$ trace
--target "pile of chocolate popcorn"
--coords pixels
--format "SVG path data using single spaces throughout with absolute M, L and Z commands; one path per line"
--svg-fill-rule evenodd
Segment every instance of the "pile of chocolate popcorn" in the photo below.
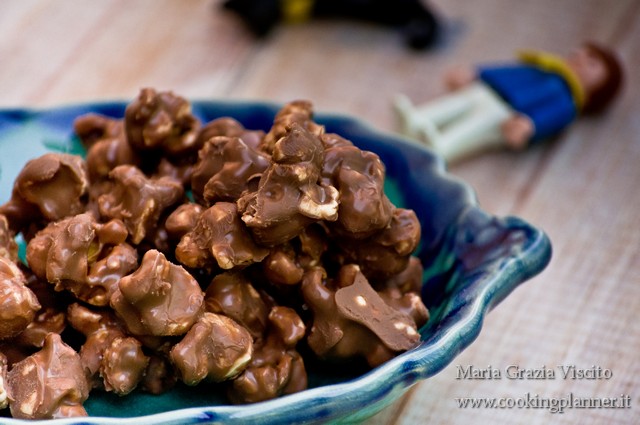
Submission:
M 380 159 L 313 121 L 312 104 L 303 100 L 287 104 L 277 114 L 270 132 L 246 129 L 237 121 L 226 116 L 203 124 L 192 114 L 189 102 L 173 93 L 144 88 L 119 120 L 91 113 L 77 118 L 74 128 L 87 151 L 86 157 L 51 152 L 28 162 L 16 179 L 10 200 L 0 207 L 0 409 L 8 408 L 14 418 L 37 419 L 87 415 L 83 405 L 91 391 L 107 391 L 124 396 L 135 389 L 159 395 L 181 381 L 191 386 L 204 381 L 221 383 L 232 403 L 254 403 L 306 389 L 307 375 L 301 351 L 330 362 L 361 360 L 374 367 L 420 343 L 419 329 L 427 322 L 429 314 L 419 296 L 423 266 L 412 255 L 420 240 L 420 225 L 413 211 L 395 207 L 383 192 L 385 169 Z M 20 233 L 26 242 L 26 265 L 18 257 L 15 236 Z

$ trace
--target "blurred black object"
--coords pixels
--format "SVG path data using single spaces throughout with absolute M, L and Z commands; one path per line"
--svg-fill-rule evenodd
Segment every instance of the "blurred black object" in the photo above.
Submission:
M 258 36 L 265 36 L 275 25 L 284 20 L 287 15 L 286 7 L 291 7 L 299 10 L 309 7 L 309 17 L 328 18 L 335 17 L 355 19 L 369 21 L 401 29 L 405 36 L 407 45 L 415 49 L 425 49 L 433 46 L 438 37 L 440 30 L 438 20 L 432 11 L 420 0 L 225 0 L 223 4 L 225 8 L 234 11 L 242 17 L 252 31 Z

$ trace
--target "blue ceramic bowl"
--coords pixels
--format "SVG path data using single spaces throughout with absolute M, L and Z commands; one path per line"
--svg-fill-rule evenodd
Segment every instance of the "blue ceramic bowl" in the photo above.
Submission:
M 48 424 L 198 424 L 202 423 L 253 424 L 359 422 L 373 415 L 398 398 L 414 384 L 436 374 L 446 366 L 479 335 L 485 315 L 521 283 L 538 273 L 547 265 L 551 256 L 550 242 L 544 233 L 519 218 L 496 218 L 480 210 L 470 187 L 446 173 L 443 161 L 427 149 L 400 137 L 380 133 L 360 121 L 342 116 L 316 114 L 316 120 L 325 125 L 328 132 L 335 132 L 349 139 L 361 148 L 378 153 L 387 168 L 387 193 L 396 205 L 415 210 L 422 226 L 422 239 L 418 254 L 424 266 L 423 298 L 431 313 L 431 319 L 421 331 L 422 341 L 419 346 L 368 372 L 358 373 L 331 368 L 310 370 L 310 389 L 274 400 L 243 406 L 228 405 L 217 387 L 204 385 L 193 388 L 181 387 L 160 396 L 134 393 L 122 398 L 94 391 L 85 405 L 90 417 L 41 422 Z M 82 149 L 73 133 L 72 124 L 75 117 L 90 111 L 121 118 L 126 102 L 110 102 L 37 110 L 16 109 L 0 111 L 0 203 L 9 199 L 13 180 L 26 161 L 49 151 L 82 153 Z M 194 113 L 204 122 L 223 116 L 235 117 L 248 128 L 269 130 L 279 106 L 270 104 L 197 101 L 193 103 Z M 2 418 L 6 423 L 17 424 L 23 421 Z

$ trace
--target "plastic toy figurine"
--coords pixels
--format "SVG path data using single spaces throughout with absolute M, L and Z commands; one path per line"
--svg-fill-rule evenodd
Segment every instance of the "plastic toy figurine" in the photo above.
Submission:
M 395 104 L 400 132 L 412 138 L 421 140 L 443 156 L 450 163 L 489 149 L 506 146 L 517 150 L 559 134 L 579 115 L 595 114 L 604 110 L 616 96 L 621 86 L 623 78 L 621 65 L 614 52 L 588 41 L 564 58 L 544 52 L 526 51 L 520 54 L 518 63 L 488 67 L 452 69 L 445 77 L 445 81 L 451 92 L 416 108 L 404 94 L 397 97 Z
M 401 28 L 405 35 L 407 44 L 411 47 L 417 49 L 424 49 L 433 45 L 439 32 L 439 26 L 436 16 L 419 0 L 226 0 L 223 5 L 241 16 L 257 36 L 265 36 L 278 22 L 302 22 L 314 17 L 322 17 L 326 18 L 337 17 L 365 20 L 390 26 Z

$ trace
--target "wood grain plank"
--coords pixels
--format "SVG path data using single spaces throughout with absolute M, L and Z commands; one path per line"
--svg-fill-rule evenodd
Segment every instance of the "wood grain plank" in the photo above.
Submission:
M 173 0 L 156 1 L 144 0 L 134 2 L 102 1 L 99 7 L 80 1 L 65 0 L 65 7 L 58 7 L 56 2 L 39 2 L 38 13 L 34 13 L 28 21 L 27 33 L 32 33 L 23 41 L 1 41 L 2 48 L 7 57 L 15 58 L 10 67 L 4 70 L 0 82 L 3 93 L 2 104 L 28 103 L 38 105 L 111 98 L 133 98 L 140 88 L 148 86 L 175 92 L 191 98 L 224 97 L 237 74 L 246 66 L 245 62 L 257 47 L 251 35 L 234 19 L 218 11 L 217 3 L 204 0 L 177 1 Z
M 59 3 L 26 1 L 22 7 L 20 16 L 13 16 L 0 31 L 0 56 L 2 63 L 0 70 L 0 90 L 2 94 L 0 101 L 3 105 L 17 105 L 25 103 L 37 103 L 43 91 L 47 90 L 64 71 L 64 67 L 70 58 L 77 54 L 76 50 L 91 31 L 100 25 L 100 21 L 108 8 L 106 3 L 95 5 L 80 1 L 64 0 Z
M 114 13 L 109 23 L 110 31 L 106 34 L 96 33 L 91 45 L 70 64 L 74 69 L 87 72 L 80 86 L 73 76 L 63 76 L 46 99 L 51 100 L 71 93 L 78 98 L 94 98 L 98 96 L 107 96 L 133 98 L 141 87 L 153 87 L 164 90 L 172 90 L 180 95 L 192 98 L 224 97 L 230 84 L 245 65 L 244 61 L 251 55 L 255 46 L 253 39 L 236 21 L 218 11 L 216 4 L 205 0 L 173 1 L 152 1 L 147 0 L 127 3 L 127 13 Z M 113 34 L 122 34 L 117 39 Z
M 13 35 L 25 24 L 25 20 L 28 19 L 29 15 L 37 10 L 40 4 L 40 0 L 25 0 L 19 2 L 15 1 L 9 2 L 4 2 L 0 3 L 0 33 L 3 37 L 3 39 L 8 35 Z

